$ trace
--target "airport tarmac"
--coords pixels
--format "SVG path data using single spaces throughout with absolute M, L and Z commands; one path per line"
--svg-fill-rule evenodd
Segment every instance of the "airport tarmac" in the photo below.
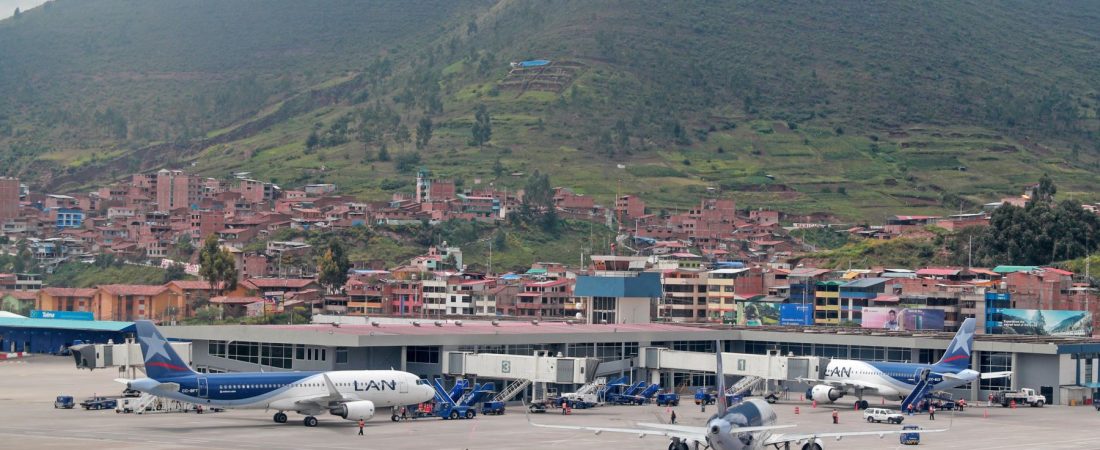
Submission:
M 112 381 L 119 376 L 117 370 L 77 371 L 69 358 L 37 356 L 22 360 L 0 361 L 0 448 L 70 449 L 75 448 L 145 449 L 222 448 L 252 449 L 313 448 L 340 449 L 556 449 L 666 449 L 668 440 L 610 433 L 594 434 L 531 427 L 518 406 L 503 416 L 479 416 L 472 420 L 423 419 L 399 423 L 390 422 L 386 410 L 367 423 L 366 436 L 358 436 L 356 424 L 331 416 L 318 416 L 321 425 L 313 429 L 302 426 L 300 416 L 292 414 L 289 424 L 274 424 L 269 411 L 243 410 L 204 414 L 117 414 L 112 411 L 56 410 L 51 406 L 56 395 L 73 395 L 78 402 L 94 394 L 120 394 L 122 386 Z M 1011 409 L 970 407 L 962 414 L 939 413 L 934 423 L 925 416 L 906 417 L 906 423 L 915 423 L 927 428 L 950 427 L 949 431 L 925 435 L 919 449 L 1100 449 L 1095 426 L 1100 416 L 1092 407 L 1056 407 Z M 831 407 L 812 408 L 804 402 L 781 402 L 775 406 L 780 424 L 798 424 L 791 432 L 867 431 L 897 429 L 897 425 L 869 424 L 849 405 L 838 406 L 840 425 L 831 424 Z M 633 427 L 635 422 L 667 422 L 669 409 L 647 404 L 643 406 L 604 406 L 563 416 L 555 413 L 531 415 L 531 420 L 541 423 L 620 427 Z M 901 449 L 896 434 L 881 439 L 875 437 L 825 441 L 826 449 Z M 702 424 L 714 411 L 712 406 L 703 414 L 696 405 L 675 407 L 680 425 Z

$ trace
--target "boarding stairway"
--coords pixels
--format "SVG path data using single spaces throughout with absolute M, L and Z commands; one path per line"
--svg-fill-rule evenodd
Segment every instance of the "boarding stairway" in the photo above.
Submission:
M 901 403 L 901 412 L 909 411 L 910 405 L 915 410 L 920 410 L 920 404 L 931 392 L 934 386 L 929 377 L 931 370 L 923 367 L 918 375 L 918 380 L 913 390 Z
M 144 392 L 136 401 L 130 411 L 137 414 L 170 413 L 176 413 L 189 412 L 196 409 L 195 405 L 191 403 L 160 397 L 150 394 Z
M 507 385 L 498 393 L 494 396 L 493 401 L 505 402 L 510 401 L 520 393 L 524 391 L 527 387 L 531 385 L 531 380 L 527 379 L 520 380 L 516 380 Z
M 765 381 L 763 377 L 748 375 L 743 377 L 735 383 L 726 390 L 726 396 L 737 396 L 746 393 L 750 393 Z

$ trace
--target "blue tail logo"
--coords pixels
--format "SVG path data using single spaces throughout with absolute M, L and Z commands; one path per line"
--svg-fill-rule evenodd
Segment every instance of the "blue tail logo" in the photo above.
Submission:
M 955 335 L 942 358 L 935 365 L 938 372 L 958 372 L 970 368 L 970 361 L 975 330 L 976 322 L 974 318 L 966 318 Z
M 149 377 L 159 381 L 165 379 L 194 374 L 187 363 L 183 361 L 169 344 L 152 322 L 145 320 L 135 322 L 137 338 L 144 356 L 145 371 Z

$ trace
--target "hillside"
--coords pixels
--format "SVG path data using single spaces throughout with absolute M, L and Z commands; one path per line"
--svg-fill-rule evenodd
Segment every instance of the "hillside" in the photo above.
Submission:
M 828 212 L 843 219 L 879 221 L 884 214 L 958 211 L 1012 193 L 1047 172 L 1059 182 L 1061 196 L 1095 201 L 1100 157 L 1097 116 L 1100 80 L 1100 3 L 1081 1 L 1041 4 L 1030 2 L 933 1 L 916 3 L 795 1 L 771 2 L 547 1 L 290 2 L 286 0 L 176 3 L 164 1 L 57 0 L 1 23 L 0 75 L 0 172 L 33 179 L 50 189 L 75 190 L 138 170 L 186 166 L 215 177 L 240 169 L 285 185 L 325 180 L 366 198 L 385 198 L 393 191 L 411 189 L 409 169 L 423 164 L 441 176 L 520 189 L 524 180 L 508 173 L 547 170 L 555 182 L 607 201 L 618 192 L 640 193 L 654 208 L 684 208 L 713 186 L 748 207 L 767 206 L 799 213 Z M 491 141 L 472 146 L 471 127 L 479 104 L 491 115 Z M 508 62 L 536 58 L 553 60 L 548 68 L 510 73 Z M 430 140 L 418 142 L 425 120 L 430 121 Z

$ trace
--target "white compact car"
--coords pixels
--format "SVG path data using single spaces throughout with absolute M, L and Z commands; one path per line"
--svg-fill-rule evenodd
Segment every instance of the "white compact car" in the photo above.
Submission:
M 878 423 L 885 422 L 893 424 L 901 424 L 905 417 L 897 411 L 881 408 L 869 408 L 864 411 L 863 416 L 867 422 L 876 422 Z

